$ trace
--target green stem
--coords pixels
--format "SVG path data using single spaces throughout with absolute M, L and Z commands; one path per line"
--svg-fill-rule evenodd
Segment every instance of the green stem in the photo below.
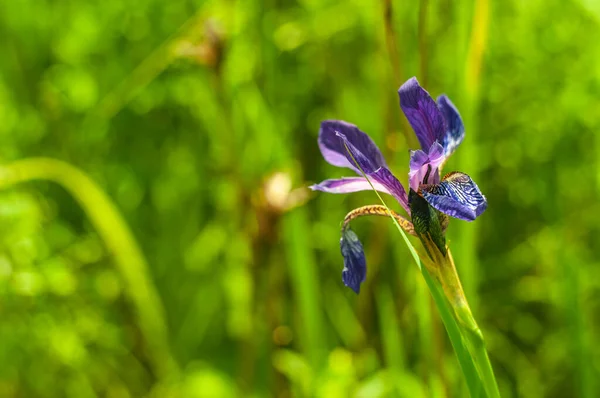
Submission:
M 451 307 L 453 308 L 456 319 L 462 330 L 462 334 L 466 341 L 468 349 L 477 367 L 484 386 L 485 391 L 488 398 L 499 398 L 500 396 L 497 384 L 489 358 L 485 346 L 483 335 L 472 313 L 458 276 L 452 254 L 448 248 L 445 256 L 438 252 L 434 257 L 435 264 L 427 263 L 426 268 L 433 266 L 438 273 L 439 278 L 446 297 Z M 430 242 L 426 242 L 431 250 L 437 249 L 434 244 Z
M 162 304 L 150 278 L 147 264 L 131 232 L 111 200 L 88 176 L 78 169 L 62 161 L 46 158 L 30 158 L 0 166 L 0 189 L 9 188 L 17 184 L 34 180 L 44 180 L 54 182 L 61 186 L 72 195 L 81 206 L 91 221 L 109 251 L 114 257 L 116 265 L 126 285 L 126 290 L 135 308 L 140 328 L 145 340 L 148 356 L 156 376 L 160 379 L 170 378 L 178 374 L 178 367 L 171 354 L 168 342 L 168 334 Z
M 425 267 L 420 266 L 424 278 L 428 286 L 433 297 L 454 350 L 470 393 L 471 398 L 481 397 L 485 388 L 475 366 L 474 359 L 472 355 L 465 345 L 465 339 L 463 339 L 463 333 L 452 312 L 452 310 L 442 291 L 433 279 Z M 421 262 L 417 257 L 415 261 Z
M 465 346 L 461 330 L 444 295 L 427 270 L 422 264 L 418 254 L 398 222 L 393 216 L 390 216 L 394 224 L 400 233 L 408 247 L 431 292 L 453 347 L 470 392 L 472 398 L 480 397 L 483 389 L 482 382 L 475 366 L 474 360 Z M 374 187 L 370 179 L 358 163 L 346 144 L 344 143 L 345 149 L 363 176 L 368 182 L 382 204 L 390 215 L 393 214 L 380 194 Z
M 478 367 L 481 378 L 483 382 L 486 393 L 489 398 L 500 398 L 500 394 L 493 370 L 485 345 L 482 333 L 478 327 L 476 330 L 468 329 L 464 334 L 467 338 L 469 349 Z

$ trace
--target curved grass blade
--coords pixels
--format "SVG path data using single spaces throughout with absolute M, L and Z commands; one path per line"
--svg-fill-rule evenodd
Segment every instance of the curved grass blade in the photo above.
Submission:
M 167 326 L 163 305 L 150 277 L 146 261 L 130 230 L 117 209 L 106 193 L 87 175 L 73 166 L 60 160 L 45 158 L 28 158 L 0 166 L 0 189 L 8 188 L 14 185 L 35 180 L 51 181 L 63 187 L 81 206 L 110 252 L 114 257 L 115 265 L 125 281 L 127 293 L 134 307 L 139 325 L 145 341 L 153 370 L 159 378 L 167 383 L 179 375 L 179 367 L 170 350 Z

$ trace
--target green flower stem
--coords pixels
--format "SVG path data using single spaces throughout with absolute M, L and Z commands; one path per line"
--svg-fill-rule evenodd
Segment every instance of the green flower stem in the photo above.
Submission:
M 427 267 L 423 267 L 421 261 L 417 252 L 398 222 L 393 216 L 390 216 L 394 224 L 400 233 L 424 278 L 432 295 L 443 322 L 456 355 L 472 398 L 479 398 L 484 390 L 484 386 L 473 361 L 476 360 L 465 346 L 465 338 L 456 318 L 453 315 L 448 302 L 445 298 L 443 293 L 433 279 L 428 270 Z M 363 176 L 368 182 L 382 204 L 390 215 L 391 211 L 379 193 L 374 187 L 371 181 L 360 166 L 344 142 L 344 147 Z
M 485 346 L 483 335 L 471 311 L 458 276 L 452 255 L 448 246 L 446 256 L 440 252 L 434 242 L 428 239 L 421 240 L 431 257 L 421 254 L 421 258 L 430 272 L 436 276 L 444 292 L 446 298 L 453 310 L 457 321 L 461 328 L 463 337 L 466 341 L 468 349 L 479 371 L 486 393 L 489 398 L 499 398 L 500 396 L 497 384 L 489 358 Z
M 477 366 L 484 385 L 486 393 L 489 398 L 499 398 L 500 394 L 491 363 L 488 356 L 483 335 L 473 316 L 467 301 L 463 293 L 462 299 L 458 300 L 451 304 L 453 308 L 460 325 L 463 330 L 463 335 L 466 339 L 468 348 Z M 458 277 L 455 271 L 455 273 L 457 281 Z M 452 258 L 449 253 L 448 257 Z
M 469 343 L 472 356 L 474 357 L 479 369 L 488 397 L 493 398 L 500 398 L 500 394 L 493 370 L 485 345 L 481 332 L 477 329 L 480 333 L 466 333 Z
M 450 306 L 438 284 L 433 279 L 426 267 L 422 267 L 418 256 L 415 260 L 419 266 L 428 287 L 433 297 L 443 323 L 458 361 L 460 367 L 468 387 L 471 398 L 481 397 L 485 389 L 474 362 L 472 355 L 465 345 L 465 340 L 461 329 L 454 315 Z M 414 250 L 413 245 L 409 246 Z
M 146 261 L 131 232 L 115 206 L 107 195 L 85 173 L 62 161 L 46 158 L 31 158 L 13 162 L 7 165 L 0 166 L 0 189 L 9 188 L 16 184 L 37 180 L 51 181 L 61 186 L 75 198 L 90 219 L 101 238 L 105 243 L 109 252 L 114 256 L 116 266 L 126 284 L 126 291 L 135 309 L 141 331 L 145 339 L 147 353 L 156 376 L 162 380 L 176 376 L 178 372 L 178 367 L 170 352 L 167 329 L 162 304 L 150 278 Z

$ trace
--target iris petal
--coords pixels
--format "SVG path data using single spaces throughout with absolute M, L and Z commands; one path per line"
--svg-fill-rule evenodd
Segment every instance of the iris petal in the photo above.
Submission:
M 437 98 L 437 103 L 444 117 L 446 124 L 446 131 L 441 141 L 444 148 L 444 153 L 447 158 L 458 147 L 463 140 L 465 135 L 465 128 L 461 117 L 457 109 L 447 96 L 442 95 Z
M 416 150 L 411 150 L 410 153 L 410 164 L 409 162 L 410 170 L 411 172 L 415 172 L 419 170 L 429 159 L 428 157 L 428 153 L 420 149 Z
M 432 144 L 437 140 L 441 142 L 444 136 L 445 130 L 444 118 L 436 103 L 431 97 L 427 91 L 420 86 L 416 78 L 413 77 L 403 84 L 398 91 L 400 99 L 400 105 L 405 115 L 413 129 L 420 143 L 423 150 L 427 152 Z
M 472 221 L 478 217 L 487 207 L 487 201 L 473 180 L 466 174 L 459 172 L 452 172 L 443 178 L 439 184 L 421 186 L 421 193 L 424 199 L 433 207 L 441 212 L 453 217 L 468 221 Z
M 410 209 L 408 205 L 408 199 L 407 194 L 403 186 L 393 174 L 385 167 L 379 167 L 374 169 L 375 165 L 350 142 L 345 135 L 338 133 L 339 137 L 343 143 L 344 148 L 349 148 L 346 152 L 347 160 L 352 163 L 356 162 L 365 173 L 368 178 L 386 187 L 388 192 L 393 195 L 408 213 L 410 214 Z
M 411 151 L 410 161 L 409 182 L 409 187 L 416 191 L 421 184 L 435 184 L 439 183 L 439 172 L 438 170 L 445 161 L 444 150 L 441 144 L 436 141 L 432 145 L 427 153 L 422 150 Z M 425 175 L 429 175 L 428 181 L 424 181 Z
M 377 191 L 394 196 L 408 212 L 407 195 L 402 185 L 388 169 L 380 168 L 375 172 L 368 175 L 373 186 Z M 341 194 L 368 190 L 372 190 L 371 184 L 363 177 L 348 177 L 339 179 L 329 179 L 317 184 L 310 186 L 310 189 L 330 193 Z
M 344 268 L 342 272 L 342 279 L 345 285 L 349 287 L 358 294 L 360 290 L 360 286 L 366 277 L 366 260 L 363 247 L 357 236 L 350 228 L 347 228 L 342 231 L 342 236 L 340 242 L 341 251 L 344 261 Z
M 387 167 L 385 160 L 379 149 L 367 134 L 358 129 L 355 125 L 343 121 L 333 120 L 328 120 L 321 123 L 318 142 L 322 154 L 326 161 L 335 166 L 342 167 L 347 167 L 360 174 L 360 170 L 358 170 L 353 162 L 348 160 L 347 155 L 347 151 L 339 137 L 338 134 L 344 135 L 347 140 L 368 163 L 369 171 L 365 170 L 365 172 L 373 171 L 380 167 Z
M 394 196 L 394 197 L 402 206 L 406 210 L 409 215 L 410 213 L 410 208 L 408 204 L 408 197 L 405 189 L 396 177 L 386 168 L 380 168 L 374 172 L 367 175 L 371 180 L 375 184 L 379 184 L 385 187 L 390 194 Z
M 346 177 L 348 178 L 334 179 L 329 179 L 321 182 L 321 183 L 310 186 L 310 189 L 330 193 L 337 193 L 341 194 L 369 190 L 373 189 L 372 188 L 368 181 L 363 177 Z M 374 181 L 372 181 L 374 188 L 379 191 L 390 194 L 386 187 Z
M 383 166 L 378 166 L 378 163 L 373 161 L 373 159 L 367 156 L 361 151 L 349 140 L 347 136 L 341 133 L 337 132 L 337 136 L 345 153 L 346 159 L 350 164 L 354 165 L 355 169 L 357 173 L 362 174 L 361 169 L 364 173 L 369 174 Z

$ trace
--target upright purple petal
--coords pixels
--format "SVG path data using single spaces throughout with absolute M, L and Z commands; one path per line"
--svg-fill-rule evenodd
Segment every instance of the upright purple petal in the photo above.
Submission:
M 409 177 L 409 187 L 418 192 L 418 187 L 422 184 L 435 184 L 439 183 L 439 169 L 444 162 L 445 161 L 444 150 L 441 144 L 436 141 L 431 146 L 428 152 L 421 150 L 411 151 Z
M 458 147 L 463 140 L 465 135 L 465 128 L 461 117 L 457 109 L 447 96 L 442 95 L 437 98 L 437 103 L 444 117 L 446 124 L 446 131 L 441 141 L 444 148 L 444 155 L 447 157 Z
M 427 163 L 429 159 L 428 157 L 428 153 L 423 150 L 419 149 L 417 150 L 411 150 L 410 153 L 410 161 L 409 163 L 410 171 L 418 171 L 423 165 Z
M 349 167 L 360 175 L 360 170 L 358 170 L 353 162 L 348 160 L 347 155 L 347 151 L 339 137 L 338 134 L 345 136 L 347 140 L 356 150 L 360 157 L 366 159 L 370 171 L 373 171 L 380 167 L 387 167 L 385 160 L 379 149 L 369 136 L 360 130 L 354 125 L 343 121 L 333 120 L 330 120 L 321 122 L 318 141 L 321 152 L 326 161 L 335 166 L 342 167 Z
M 398 91 L 400 99 L 400 105 L 405 115 L 412 127 L 424 151 L 428 151 L 430 147 L 436 140 L 441 142 L 444 136 L 445 130 L 444 118 L 437 105 L 426 90 L 421 87 L 415 77 L 413 77 L 403 84 Z
M 433 185 L 425 185 L 421 186 L 421 193 L 424 199 L 433 207 L 441 212 L 453 217 L 469 221 L 475 220 L 487 207 L 487 201 L 477 186 L 468 175 L 460 172 L 452 172 L 443 178 L 439 184 Z
M 444 154 L 443 146 L 436 141 L 436 142 L 433 143 L 429 149 L 428 154 L 430 161 L 434 159 L 438 159 L 442 157 Z
M 342 236 L 340 240 L 340 245 L 341 251 L 344 261 L 344 267 L 342 273 L 342 279 L 345 285 L 351 288 L 357 294 L 359 293 L 361 284 L 366 278 L 366 260 L 363 247 L 357 236 L 350 228 L 347 228 L 342 231 Z

